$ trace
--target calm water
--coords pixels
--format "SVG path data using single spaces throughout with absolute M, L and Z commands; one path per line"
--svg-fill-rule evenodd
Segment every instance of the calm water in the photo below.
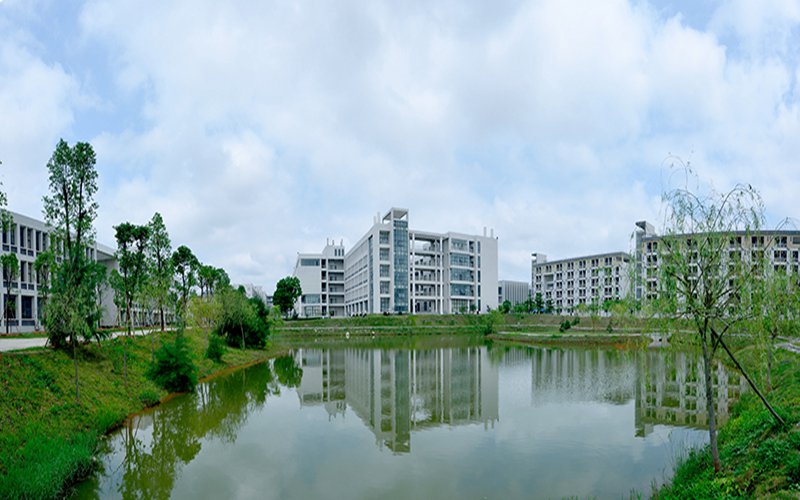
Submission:
M 379 349 L 365 348 L 299 349 L 292 356 L 246 369 L 201 385 L 195 394 L 182 396 L 133 419 L 110 438 L 100 472 L 77 488 L 75 497 L 204 498 L 559 498 L 566 496 L 609 498 L 627 497 L 632 489 L 648 494 L 652 483 L 670 477 L 676 456 L 707 441 L 699 359 L 690 355 L 665 351 L 629 352 L 599 349 L 463 347 L 427 349 Z M 744 385 L 719 367 L 714 379 L 723 386 L 718 404 L 723 414 Z

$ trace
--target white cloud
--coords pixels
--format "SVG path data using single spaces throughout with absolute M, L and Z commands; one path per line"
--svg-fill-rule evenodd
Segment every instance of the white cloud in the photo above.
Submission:
M 68 135 L 77 125 L 92 130 L 78 111 L 85 102 L 104 102 L 97 115 L 120 117 L 111 129 L 99 120 L 93 138 L 101 171 L 99 237 L 111 239 L 111 226 L 125 219 L 143 221 L 162 211 L 175 244 L 188 244 L 205 260 L 228 269 L 234 279 L 267 285 L 291 271 L 296 252 L 319 250 L 328 236 L 354 243 L 370 224 L 374 213 L 395 205 L 411 208 L 412 225 L 421 229 L 481 232 L 484 226 L 493 227 L 500 238 L 501 278 L 529 279 L 529 252 L 544 251 L 554 257 L 626 248 L 634 220 L 657 218 L 663 159 L 671 152 L 688 158 L 720 188 L 747 181 L 761 188 L 768 207 L 779 215 L 792 215 L 791 193 L 798 192 L 798 35 L 799 16 L 796 2 L 724 2 L 711 17 L 707 31 L 688 26 L 681 15 L 665 18 L 658 6 L 617 0 L 592 3 L 569 1 L 472 3 L 362 3 L 132 2 L 87 1 L 81 12 L 78 56 L 101 54 L 108 84 L 86 88 L 89 77 L 61 69 L 74 66 L 24 52 L 28 44 L 11 43 L 17 61 L 29 73 L 0 68 L 16 84 L 0 95 L 31 111 L 14 129 L 1 150 L 27 156 L 26 165 L 43 166 L 58 135 Z M 24 83 L 20 75 L 38 73 L 39 87 Z

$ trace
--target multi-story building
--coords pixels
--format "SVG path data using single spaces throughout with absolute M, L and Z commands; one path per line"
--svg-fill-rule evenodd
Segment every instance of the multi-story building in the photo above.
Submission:
M 732 257 L 738 259 L 765 258 L 767 265 L 773 269 L 796 273 L 800 272 L 800 230 L 759 230 L 757 231 L 734 231 L 725 233 L 728 243 L 724 249 L 723 261 Z M 634 289 L 636 298 L 645 300 L 655 298 L 658 293 L 659 253 L 665 249 L 659 247 L 665 236 L 656 234 L 653 226 L 645 221 L 636 222 L 635 243 Z M 703 233 L 681 235 L 670 235 L 670 238 L 685 238 L 687 242 L 703 240 Z
M 343 243 L 336 244 L 329 240 L 321 253 L 315 254 L 298 254 L 294 274 L 300 281 L 302 293 L 295 306 L 295 310 L 300 317 L 340 317 L 345 315 L 345 252 Z
M 558 260 L 548 262 L 545 254 L 532 253 L 531 291 L 533 295 L 541 294 L 542 300 L 551 302 L 555 313 L 569 313 L 582 304 L 602 304 L 608 300 L 620 300 L 628 296 L 630 289 L 630 256 L 623 252 L 613 252 Z
M 3 308 L 1 333 L 6 332 L 6 321 L 12 332 L 29 332 L 42 329 L 42 322 L 44 307 L 44 298 L 41 293 L 43 281 L 36 273 L 34 263 L 39 254 L 49 249 L 51 244 L 50 236 L 51 228 L 41 221 L 14 212 L 8 211 L 12 219 L 11 227 L 2 234 L 2 253 L 15 253 L 20 265 L 16 277 L 11 283 L 11 292 L 7 294 L 8 284 L 3 273 L 3 285 L 0 294 Z M 86 252 L 90 258 L 105 265 L 108 272 L 116 266 L 117 262 L 112 248 L 100 244 L 96 244 Z M 103 314 L 100 326 L 111 326 L 117 323 L 117 309 L 114 304 L 112 291 L 105 289 L 101 294 Z M 10 313 L 7 321 L 5 311 Z
M 380 313 L 444 314 L 479 311 L 497 307 L 497 240 L 493 234 L 480 236 L 452 232 L 438 233 L 409 229 L 408 209 L 392 208 L 382 217 L 375 217 L 373 225 L 345 256 L 345 312 L 349 315 Z
M 498 280 L 498 304 L 501 304 L 508 300 L 512 306 L 523 303 L 531 297 L 531 293 L 530 284 L 527 282 L 504 280 Z

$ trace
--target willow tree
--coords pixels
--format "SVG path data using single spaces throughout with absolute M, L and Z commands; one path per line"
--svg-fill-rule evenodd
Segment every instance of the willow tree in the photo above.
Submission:
M 761 231 L 764 224 L 763 205 L 759 194 L 750 186 L 739 185 L 725 193 L 709 192 L 700 194 L 687 188 L 679 188 L 664 194 L 665 216 L 663 235 L 657 240 L 658 272 L 658 293 L 654 303 L 658 317 L 665 321 L 675 340 L 699 345 L 703 361 L 703 371 L 711 453 L 715 471 L 719 471 L 720 463 L 717 439 L 717 424 L 714 404 L 713 367 L 717 350 L 721 347 L 731 358 L 759 396 L 760 392 L 728 348 L 724 341 L 725 335 L 740 327 L 752 317 L 751 302 L 757 291 L 757 286 L 763 277 L 764 242 Z M 781 420 L 762 396 L 762 400 L 777 420 Z
M 79 334 L 89 340 L 95 330 L 91 320 L 95 306 L 95 291 L 90 252 L 94 242 L 93 223 L 96 217 L 98 206 L 94 199 L 97 188 L 96 156 L 90 144 L 78 141 L 72 148 L 62 138 L 46 166 L 49 172 L 49 195 L 43 198 L 45 221 L 52 227 L 51 242 L 57 256 L 52 267 L 48 300 L 46 304 L 44 320 L 50 342 L 56 347 L 64 347 L 71 343 L 75 373 L 76 399 L 80 399 L 76 350 Z
M 766 390 L 772 390 L 772 370 L 775 345 L 781 335 L 796 335 L 800 329 L 800 287 L 798 281 L 798 274 L 791 269 L 779 264 L 765 268 L 765 277 L 758 285 L 754 296 L 752 330 L 760 346 L 766 353 Z

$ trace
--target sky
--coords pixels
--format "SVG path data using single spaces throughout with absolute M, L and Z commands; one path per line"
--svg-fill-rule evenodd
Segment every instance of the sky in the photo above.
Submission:
M 800 214 L 800 9 L 800 0 L 660 1 L 592 0 L 486 1 L 298 1 L 0 0 L 0 176 L 12 210 L 39 218 L 48 186 L 46 165 L 59 139 L 90 142 L 97 154 L 99 212 L 95 225 L 98 242 L 113 246 L 116 223 L 145 223 L 160 211 L 175 245 L 188 245 L 202 262 L 225 268 L 234 282 L 260 285 L 270 292 L 279 278 L 291 274 L 298 252 L 320 252 L 329 237 L 350 246 L 370 228 L 374 215 L 393 206 L 408 208 L 412 229 L 480 234 L 486 226 L 499 238 L 499 278 L 530 281 L 530 253 L 546 253 L 550 259 L 629 249 L 635 221 L 646 219 L 660 226 L 663 192 L 673 186 L 676 163 L 688 162 L 703 182 L 722 192 L 742 182 L 761 192 L 771 225 Z

